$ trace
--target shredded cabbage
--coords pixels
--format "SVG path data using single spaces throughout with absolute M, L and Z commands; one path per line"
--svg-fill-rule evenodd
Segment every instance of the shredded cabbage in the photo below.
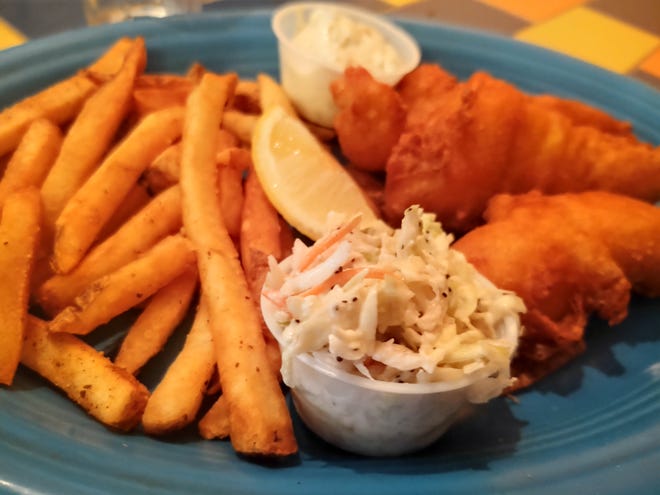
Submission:
M 296 240 L 292 255 L 281 263 L 270 260 L 270 271 L 262 294 L 278 308 L 275 317 L 282 331 L 279 337 L 283 357 L 282 374 L 286 383 L 293 357 L 302 353 L 310 353 L 318 359 L 349 372 L 363 375 L 371 379 L 409 383 L 422 383 L 459 380 L 465 377 L 492 378 L 492 389 L 486 395 L 496 395 L 511 382 L 509 367 L 516 344 L 499 336 L 498 328 L 506 318 L 517 318 L 526 309 L 521 299 L 513 293 L 498 289 L 483 278 L 461 253 L 451 248 L 453 237 L 443 231 L 435 216 L 414 205 L 408 208 L 398 230 L 382 224 L 347 229 L 339 224 L 312 247 Z

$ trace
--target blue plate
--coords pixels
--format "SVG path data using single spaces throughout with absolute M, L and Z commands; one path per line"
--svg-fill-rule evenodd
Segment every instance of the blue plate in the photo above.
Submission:
M 660 301 L 634 298 L 626 321 L 614 329 L 595 321 L 588 327 L 588 352 L 513 401 L 499 398 L 474 413 L 433 446 L 418 454 L 395 459 L 362 458 L 344 453 L 319 440 L 294 418 L 300 449 L 300 457 L 285 465 L 265 465 L 238 458 L 227 441 L 201 441 L 192 429 L 166 439 L 152 439 L 138 432 L 126 436 L 106 430 L 37 376 L 21 369 L 12 389 L 0 389 L 0 492 L 52 494 L 96 493 L 295 494 L 377 493 L 528 494 L 586 493 L 650 495 L 660 489 Z M 248 13 L 220 13 L 161 20 L 144 20 L 77 31 L 32 42 L 0 54 L 0 107 L 66 76 L 98 55 L 120 35 L 143 35 L 148 43 L 150 71 L 183 71 L 195 60 L 217 71 L 234 70 L 242 76 L 254 76 L 259 70 L 277 75 L 277 55 L 267 10 Z M 632 122 L 641 139 L 660 144 L 660 95 L 645 85 L 553 53 L 506 39 L 435 24 L 400 21 L 422 43 L 424 60 L 438 61 L 461 77 L 482 68 L 534 92 L 547 91 L 588 101 Z M 93 344 L 110 349 L 119 338 L 111 331 L 125 328 L 130 315 L 95 333 Z M 148 369 L 144 378 L 149 386 L 157 382 L 167 359 L 159 359 Z M 176 338 L 164 356 L 176 351 Z

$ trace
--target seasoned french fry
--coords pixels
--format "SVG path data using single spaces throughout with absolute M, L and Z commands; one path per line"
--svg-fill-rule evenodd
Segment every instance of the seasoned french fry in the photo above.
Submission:
M 236 86 L 233 97 L 229 103 L 228 107 L 243 113 L 252 114 L 257 114 L 261 113 L 259 90 L 259 86 L 256 81 L 250 80 L 240 79 Z
M 39 237 L 41 206 L 39 191 L 35 188 L 26 188 L 7 195 L 0 222 L 0 384 L 11 385 L 20 360 L 27 319 L 30 281 L 35 252 Z
M 144 173 L 144 179 L 151 191 L 157 193 L 178 183 L 181 151 L 181 143 L 177 142 L 168 147 L 152 162 Z
M 71 77 L 52 85 L 0 112 L 0 156 L 14 149 L 31 122 L 39 118 L 45 118 L 58 125 L 67 123 L 76 116 L 89 96 L 97 90 L 98 86 L 97 81 L 103 82 L 117 73 L 124 62 L 126 55 L 137 41 L 129 38 L 121 38 L 114 44 L 86 69 Z
M 181 152 L 181 143 L 177 142 L 166 149 L 152 162 L 144 174 L 145 180 L 148 184 L 151 191 L 158 192 L 179 182 L 179 175 Z M 239 143 L 238 138 L 229 132 L 223 129 L 219 129 L 217 139 L 217 160 L 221 161 L 221 154 L 228 148 L 238 147 Z
M 122 226 L 132 217 L 149 203 L 153 197 L 150 193 L 146 185 L 141 182 L 137 182 L 130 190 L 124 200 L 99 232 L 97 236 L 97 243 L 106 239 L 115 232 Z
M 131 49 L 122 68 L 114 78 L 102 86 L 93 96 L 89 98 L 68 131 L 57 159 L 46 178 L 41 189 L 44 212 L 45 241 L 49 243 L 55 221 L 69 199 L 92 172 L 110 146 L 120 124 L 128 112 L 134 80 L 144 67 L 146 56 L 144 41 L 140 38 Z
M 222 127 L 236 136 L 243 144 L 250 144 L 251 142 L 253 131 L 257 121 L 258 116 L 229 109 L 223 113 L 222 120 Z
M 88 67 L 87 71 L 95 78 L 103 81 L 109 79 L 120 71 L 128 54 L 135 45 L 137 41 L 135 39 L 127 37 L 122 37 L 112 45 L 95 61 Z
M 75 299 L 73 305 L 68 306 L 58 313 L 49 323 L 49 330 L 56 332 L 66 332 L 84 335 L 140 303 L 171 282 L 195 263 L 195 254 L 189 241 L 179 234 L 165 238 L 140 257 L 94 282 Z
M 228 438 L 230 433 L 230 429 L 229 410 L 225 396 L 222 394 L 200 420 L 198 423 L 198 430 L 203 439 L 215 439 L 213 438 L 223 439 Z
M 138 119 L 142 118 L 150 113 L 174 106 L 184 106 L 187 98 L 194 86 L 194 82 L 184 76 L 165 74 L 142 74 L 136 82 L 136 86 L 133 92 L 133 112 Z
M 62 134 L 58 126 L 45 119 L 37 119 L 30 125 L 10 159 L 0 182 L 0 208 L 8 194 L 22 188 L 30 186 L 40 187 L 55 159 L 62 143 Z
M 196 84 L 200 81 L 203 76 L 207 71 L 203 65 L 198 62 L 193 62 L 186 72 L 185 77 L 192 81 L 192 82 Z
M 257 75 L 257 81 L 259 88 L 260 106 L 263 113 L 276 106 L 280 106 L 284 111 L 293 116 L 297 116 L 297 113 L 293 105 L 281 86 L 271 77 L 263 72 Z
M 50 86 L 40 92 L 26 98 L 0 112 L 0 157 L 16 148 L 27 129 L 34 120 L 41 118 L 46 118 L 57 124 L 65 124 L 76 116 L 89 96 L 96 91 L 98 85 L 89 78 L 83 75 L 75 75 L 70 78 Z
M 260 301 L 261 290 L 268 271 L 268 257 L 272 256 L 279 261 L 289 254 L 293 240 L 293 235 L 289 226 L 281 220 L 277 211 L 271 204 L 263 190 L 256 174 L 251 170 L 246 179 L 244 189 L 244 199 L 241 223 L 240 238 L 241 259 L 249 289 L 255 301 Z M 279 345 L 262 320 L 262 326 L 268 357 L 274 372 L 279 375 L 281 364 L 281 354 Z
M 218 171 L 218 185 L 220 204 L 224 222 L 228 232 L 233 239 L 237 241 L 240 236 L 240 230 L 243 199 L 243 176 L 245 171 L 250 167 L 251 159 L 249 150 L 238 148 L 229 148 L 218 154 L 217 158 L 219 170 Z
M 280 106 L 287 113 L 294 116 L 298 116 L 294 106 L 284 91 L 281 85 L 271 77 L 264 73 L 257 75 L 257 81 L 259 89 L 260 106 L 263 113 L 275 106 Z M 320 126 L 307 121 L 304 122 L 308 129 L 320 140 L 326 143 L 334 138 L 336 134 L 333 129 Z
M 70 334 L 49 332 L 47 323 L 31 316 L 28 321 L 25 340 L 21 357 L 21 363 L 39 374 L 66 393 L 67 396 L 103 424 L 124 431 L 129 431 L 139 423 L 149 395 L 148 390 L 132 375 L 114 364 L 101 353 L 75 336 Z
M 161 350 L 172 333 L 182 320 L 188 310 L 189 306 L 194 294 L 198 279 L 196 266 L 184 273 L 153 295 L 140 315 L 130 328 L 123 340 L 114 362 L 133 374 L 137 374 L 148 361 Z
M 223 393 L 229 405 L 231 442 L 237 452 L 250 455 L 289 455 L 297 451 L 291 420 L 278 380 L 269 363 L 260 324 L 260 316 L 250 294 L 236 250 L 223 222 L 218 200 L 215 149 L 212 139 L 222 120 L 222 109 L 235 84 L 236 76 L 205 74 L 197 88 L 192 92 L 187 102 L 184 126 L 180 182 L 182 190 L 183 220 L 186 233 L 195 245 L 202 289 L 202 297 L 208 305 L 213 339 Z
M 166 236 L 176 233 L 182 228 L 180 187 L 176 186 L 162 192 L 131 218 L 111 236 L 94 248 L 90 252 L 73 271 L 65 275 L 55 275 L 44 282 L 36 291 L 36 299 L 43 309 L 52 316 L 73 302 L 74 298 L 95 280 L 116 270 L 145 252 Z
M 146 433 L 157 435 L 165 434 L 180 429 L 195 420 L 209 381 L 215 370 L 216 363 L 208 312 L 205 308 L 205 304 L 202 300 L 196 314 L 195 319 L 181 350 L 169 367 L 162 379 L 154 390 L 148 402 L 142 418 L 142 424 Z
M 281 244 L 281 231 L 284 227 L 280 224 L 278 211 L 271 204 L 262 188 L 257 175 L 251 169 L 245 181 L 244 198 L 240 235 L 241 259 L 248 284 L 251 290 L 255 301 L 259 301 L 262 286 L 268 271 L 268 257 L 272 256 L 279 261 L 284 257 L 285 250 Z
M 79 262 L 96 239 L 101 229 L 119 207 L 141 174 L 154 159 L 169 145 L 180 136 L 183 118 L 183 107 L 171 107 L 146 116 L 132 131 L 109 155 L 65 205 L 55 224 L 55 240 L 52 264 L 56 273 L 67 273 Z

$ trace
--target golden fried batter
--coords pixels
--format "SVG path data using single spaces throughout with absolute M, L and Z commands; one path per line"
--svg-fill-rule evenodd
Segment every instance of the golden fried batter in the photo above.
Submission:
M 397 142 L 405 124 L 405 111 L 400 96 L 390 87 L 373 79 L 367 71 L 360 67 L 349 67 L 341 78 L 332 83 L 331 88 L 334 100 L 339 110 L 334 121 L 335 130 L 343 153 L 354 166 L 366 170 L 383 170 L 393 147 Z
M 462 233 L 479 224 L 488 199 L 497 193 L 521 193 L 536 189 L 548 193 L 606 190 L 650 201 L 660 200 L 660 149 L 638 141 L 630 134 L 628 124 L 618 122 L 600 111 L 576 102 L 548 97 L 526 95 L 512 85 L 482 72 L 475 73 L 466 82 L 453 84 L 450 77 L 425 67 L 418 76 L 416 70 L 404 79 L 400 90 L 410 113 L 406 127 L 387 161 L 385 192 L 385 214 L 389 220 L 396 223 L 410 204 L 419 204 L 426 210 L 435 212 L 447 230 Z M 431 79 L 439 82 L 437 86 L 430 84 Z
M 545 196 L 535 192 L 516 196 L 499 194 L 491 200 L 485 215 L 488 223 L 471 231 L 454 244 L 478 270 L 499 287 L 514 291 L 525 301 L 527 312 L 522 319 L 525 330 L 512 368 L 518 379 L 517 388 L 525 387 L 562 365 L 584 349 L 583 333 L 589 315 L 594 313 L 614 325 L 626 318 L 631 289 L 649 297 L 660 297 L 660 208 L 632 198 L 605 192 L 593 192 Z

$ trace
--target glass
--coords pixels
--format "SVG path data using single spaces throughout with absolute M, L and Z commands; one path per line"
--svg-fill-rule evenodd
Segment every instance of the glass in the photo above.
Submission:
M 201 11 L 203 0 L 83 0 L 83 7 L 86 19 L 89 25 L 94 25 L 119 22 L 138 17 L 165 17 L 171 15 Z

